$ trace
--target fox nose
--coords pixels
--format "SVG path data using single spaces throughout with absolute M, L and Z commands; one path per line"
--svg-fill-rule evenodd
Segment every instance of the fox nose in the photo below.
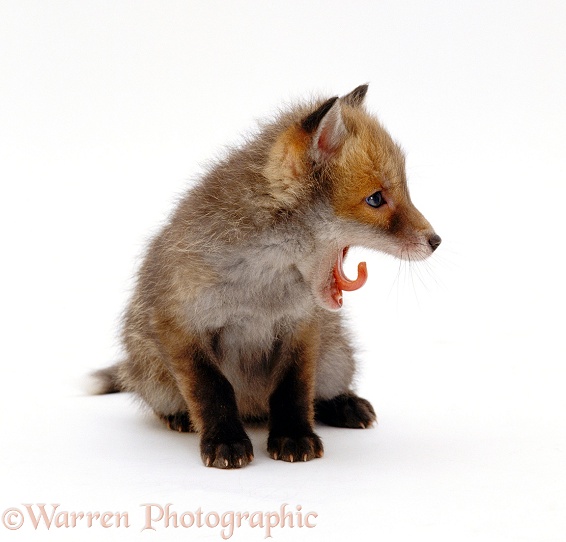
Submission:
M 431 247 L 433 251 L 440 245 L 442 240 L 440 236 L 436 234 L 433 234 L 428 240 L 428 242 Z

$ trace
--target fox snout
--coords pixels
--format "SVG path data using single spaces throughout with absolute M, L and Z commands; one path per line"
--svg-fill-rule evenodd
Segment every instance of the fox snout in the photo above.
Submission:
M 426 259 L 438 248 L 442 241 L 431 225 L 410 200 L 407 195 L 404 201 L 399 198 L 398 194 L 388 193 L 389 204 L 382 206 L 374 216 L 374 231 L 376 232 L 378 241 L 381 245 L 374 247 L 401 259 L 413 261 Z

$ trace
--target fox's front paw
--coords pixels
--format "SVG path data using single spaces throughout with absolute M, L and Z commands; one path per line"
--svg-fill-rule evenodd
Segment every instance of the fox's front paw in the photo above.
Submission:
M 240 468 L 245 466 L 253 460 L 253 448 L 250 440 L 247 436 L 238 440 L 226 442 L 218 441 L 221 439 L 215 438 L 203 438 L 200 445 L 201 453 L 201 457 L 205 466 L 225 469 Z
M 315 403 L 315 416 L 316 420 L 331 426 L 351 428 L 367 428 L 373 425 L 377 420 L 375 412 L 370 402 L 352 393 L 347 393 L 335 397 L 329 400 L 317 400 Z
M 272 458 L 290 462 L 302 461 L 306 461 L 323 456 L 323 446 L 320 438 L 314 432 L 307 435 L 295 437 L 279 436 L 274 436 L 270 435 L 268 439 L 268 452 Z

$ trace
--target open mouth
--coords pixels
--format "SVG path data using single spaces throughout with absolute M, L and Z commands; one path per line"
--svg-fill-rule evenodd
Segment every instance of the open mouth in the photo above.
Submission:
M 324 293 L 331 310 L 337 310 L 341 308 L 343 303 L 342 291 L 353 291 L 362 287 L 365 283 L 368 276 L 366 262 L 360 262 L 358 265 L 358 275 L 356 279 L 352 280 L 345 276 L 343 267 L 343 263 L 349 248 L 348 246 L 339 251 L 328 280 Z

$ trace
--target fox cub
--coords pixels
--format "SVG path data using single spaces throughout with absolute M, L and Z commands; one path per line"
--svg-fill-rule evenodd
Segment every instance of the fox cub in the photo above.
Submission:
M 137 285 L 123 321 L 124 361 L 97 373 L 100 394 L 127 390 L 139 396 L 171 430 L 199 432 L 201 457 L 206 467 L 241 468 L 253 459 L 253 448 L 242 423 L 247 420 L 267 420 L 269 429 L 267 448 L 271 458 L 286 461 L 306 461 L 323 456 L 323 444 L 314 431 L 314 420 L 337 427 L 366 428 L 377 419 L 371 404 L 351 390 L 355 364 L 349 337 L 341 321 L 342 291 L 361 288 L 367 276 L 365 263 L 359 263 L 357 279 L 351 280 L 344 275 L 343 262 L 350 245 L 363 246 L 409 260 L 427 259 L 442 241 L 411 201 L 406 183 L 403 152 L 381 125 L 363 106 L 367 85 L 361 85 L 347 95 L 300 105 L 280 114 L 276 120 L 262 127 L 259 134 L 215 164 L 193 189 L 189 191 L 149 247 L 137 279 Z

